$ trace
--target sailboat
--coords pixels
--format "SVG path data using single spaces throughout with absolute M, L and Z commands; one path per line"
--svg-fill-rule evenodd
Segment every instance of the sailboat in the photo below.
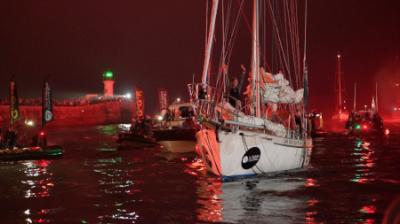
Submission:
M 350 114 L 346 123 L 346 134 L 355 135 L 367 135 L 371 134 L 386 135 L 390 135 L 390 130 L 384 127 L 384 123 L 382 118 L 379 114 L 378 107 L 378 83 L 376 83 L 375 90 L 375 96 L 372 97 L 371 101 L 371 105 L 369 110 L 365 104 L 364 110 L 357 110 L 356 89 L 357 85 L 354 83 L 354 97 L 353 110 L 351 114 Z
M 16 139 L 14 140 L 15 144 L 6 144 L 4 148 L 0 148 L 0 160 L 6 161 L 9 160 L 23 160 L 46 159 L 60 158 L 63 154 L 63 150 L 62 147 L 56 145 L 50 146 L 47 145 L 46 136 L 44 129 L 47 123 L 53 120 L 53 110 L 52 103 L 51 92 L 49 84 L 45 82 L 42 95 L 42 126 L 38 136 L 35 136 L 34 141 L 31 146 L 19 145 L 17 144 Z M 16 138 L 16 131 L 14 126 L 19 121 L 20 115 L 17 90 L 16 83 L 13 79 L 10 83 L 10 129 L 9 133 Z
M 346 101 L 342 98 L 344 98 L 344 87 L 343 83 L 341 62 L 342 60 L 342 55 L 338 53 L 337 56 L 337 62 L 336 83 L 335 91 L 336 89 L 337 96 L 335 112 L 332 117 L 332 129 L 335 131 L 340 131 L 344 129 L 345 128 L 345 124 L 349 117 L 349 114 L 345 105 L 344 104 Z
M 197 142 L 197 150 L 209 172 L 224 178 L 248 176 L 267 173 L 284 171 L 306 167 L 309 164 L 312 150 L 312 139 L 307 133 L 306 111 L 308 94 L 308 76 L 306 58 L 306 39 L 304 46 L 303 64 L 301 60 L 298 38 L 299 36 L 297 20 L 297 10 L 291 10 L 285 15 L 290 23 L 279 27 L 276 17 L 279 13 L 275 11 L 280 8 L 273 4 L 284 3 L 280 9 L 297 9 L 297 1 L 281 1 L 277 2 L 253 0 L 252 50 L 251 74 L 249 78 L 249 89 L 251 89 L 249 104 L 244 107 L 249 109 L 241 110 L 231 105 L 228 100 L 224 98 L 225 92 L 225 86 L 211 86 L 210 81 L 210 59 L 215 32 L 216 18 L 218 13 L 219 0 L 213 0 L 204 61 L 202 82 L 196 86 L 199 91 L 197 99 L 199 115 L 201 119 L 201 130 L 196 134 Z M 261 15 L 261 9 L 266 9 L 270 12 L 273 28 L 277 42 L 276 48 L 286 74 L 293 78 L 298 88 L 295 92 L 292 88 L 294 84 L 290 84 L 281 71 L 274 75 L 266 72 L 261 67 L 260 23 L 266 14 Z M 290 29 L 293 33 L 285 30 L 288 38 L 294 38 L 295 43 L 287 45 L 281 41 L 281 27 Z M 279 110 L 286 110 L 289 114 L 285 121 L 277 121 Z M 229 64 L 223 57 L 222 63 L 225 68 Z M 265 77 L 269 80 L 263 86 L 261 82 Z M 272 116 L 262 113 L 271 109 Z M 292 50 L 293 55 L 289 56 L 284 54 Z M 292 63 L 288 63 L 288 59 L 293 59 Z M 221 13 L 222 17 L 228 13 Z M 291 65 L 296 68 L 290 70 Z M 268 105 L 266 110 L 264 104 Z M 222 11 L 224 1 L 222 1 Z M 306 34 L 306 24 L 304 32 Z M 223 77 L 227 72 L 223 72 Z M 242 11 L 236 14 L 240 15 Z

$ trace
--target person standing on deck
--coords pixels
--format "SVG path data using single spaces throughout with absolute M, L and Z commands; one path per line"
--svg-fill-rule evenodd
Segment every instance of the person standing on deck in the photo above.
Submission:
M 252 99 L 252 88 L 251 84 L 252 80 L 250 75 L 248 78 L 248 84 L 244 93 L 243 94 L 245 98 L 245 113 L 250 114 L 252 114 L 253 113 L 251 105 Z
M 234 107 L 237 109 L 239 109 L 241 106 L 240 96 L 239 87 L 239 82 L 237 78 L 233 78 L 232 83 L 231 90 L 230 88 L 229 95 L 229 103 Z

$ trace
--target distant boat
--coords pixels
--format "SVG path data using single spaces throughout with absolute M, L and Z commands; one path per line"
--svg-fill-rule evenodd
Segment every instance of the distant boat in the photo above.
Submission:
M 309 124 L 308 126 L 309 130 L 308 131 L 312 138 L 321 137 L 325 136 L 328 133 L 324 128 L 323 116 L 322 113 L 315 112 L 310 112 L 312 113 L 308 113 L 306 116 L 308 119 Z
M 345 105 L 344 94 L 344 84 L 342 74 L 343 74 L 341 64 L 342 57 L 341 54 L 337 54 L 337 65 L 336 80 L 336 84 L 335 88 L 336 96 L 337 97 L 335 111 L 332 117 L 332 130 L 335 131 L 343 131 L 345 128 L 345 124 L 348 119 L 349 115 L 348 109 Z M 355 87 L 355 93 L 353 94 L 356 94 L 356 84 Z
M 53 120 L 52 101 L 51 92 L 49 84 L 45 82 L 43 90 L 42 111 L 42 128 L 36 137 L 34 142 L 32 146 L 21 146 L 17 144 L 10 144 L 6 143 L 3 147 L 0 148 L 0 160 L 25 160 L 48 159 L 60 158 L 63 154 L 63 149 L 59 146 L 47 146 L 46 135 L 44 129 L 47 123 Z M 10 83 L 10 130 L 7 135 L 10 136 L 7 138 L 15 138 L 15 139 L 8 139 L 5 141 L 16 141 L 16 136 L 14 129 L 14 125 L 19 119 L 18 95 L 15 81 L 12 80 Z
M 195 109 L 193 103 L 179 103 L 172 103 L 160 116 L 160 120 L 158 124 L 156 124 L 152 131 L 153 132 L 153 136 L 159 144 L 163 145 L 168 151 L 176 153 L 194 152 L 196 144 L 196 133 L 199 129 L 195 122 Z
M 135 95 L 135 100 L 136 114 L 133 114 L 131 121 L 131 126 L 129 131 L 123 131 L 118 134 L 117 142 L 119 145 L 119 149 L 139 148 L 143 148 L 152 147 L 156 145 L 156 141 L 153 136 L 151 132 L 152 127 L 150 120 L 146 118 L 144 110 L 144 94 L 142 90 L 136 88 Z
M 122 132 L 118 134 L 117 144 L 118 143 L 119 144 L 119 148 L 117 149 L 137 148 L 145 148 L 152 147 L 156 145 L 156 140 L 151 136 L 149 136 L 149 137 L 133 133 L 130 131 L 128 132 Z
M 384 122 L 378 111 L 378 85 L 376 82 L 375 97 L 372 97 L 371 104 L 369 109 L 365 107 L 363 110 L 353 110 L 346 122 L 346 133 L 353 135 L 372 135 L 370 134 L 377 135 L 375 134 L 384 135 L 389 135 L 390 131 L 384 127 Z

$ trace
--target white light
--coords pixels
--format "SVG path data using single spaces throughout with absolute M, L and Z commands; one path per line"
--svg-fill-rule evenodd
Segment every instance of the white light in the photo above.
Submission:
M 33 127 L 35 125 L 33 120 L 25 120 L 25 124 L 26 126 Z
M 163 116 L 159 115 L 157 118 L 158 121 L 162 121 L 163 120 Z
M 176 100 L 178 103 L 182 100 L 178 97 Z
M 126 97 L 124 98 L 131 99 L 132 95 L 131 97 L 131 93 L 127 93 L 123 96 Z

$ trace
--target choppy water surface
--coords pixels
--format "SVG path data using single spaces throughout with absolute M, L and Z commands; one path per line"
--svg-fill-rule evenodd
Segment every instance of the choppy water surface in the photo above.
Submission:
M 340 135 L 330 135 L 325 138 L 315 139 L 311 166 L 307 169 L 293 172 L 223 183 L 218 179 L 205 173 L 204 168 L 193 154 L 178 155 L 165 152 L 162 148 L 116 150 L 115 136 L 118 126 L 102 126 L 98 127 L 60 130 L 54 130 L 49 138 L 53 142 L 64 146 L 66 151 L 64 158 L 52 161 L 45 160 L 10 163 L 0 163 L 0 223 L 207 223 L 212 222 L 235 223 L 381 223 L 384 213 L 390 202 L 400 195 L 400 126 L 392 127 L 390 138 L 350 138 Z

